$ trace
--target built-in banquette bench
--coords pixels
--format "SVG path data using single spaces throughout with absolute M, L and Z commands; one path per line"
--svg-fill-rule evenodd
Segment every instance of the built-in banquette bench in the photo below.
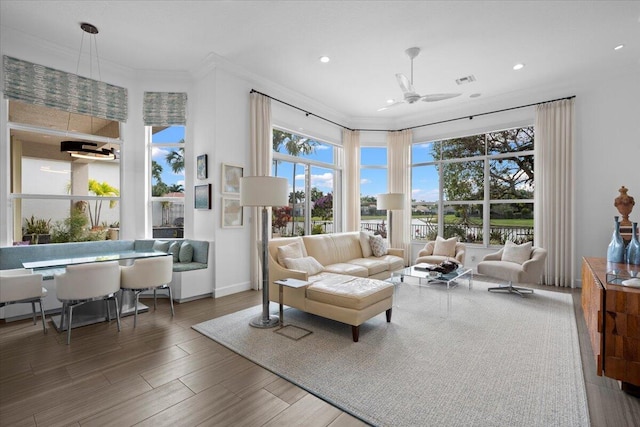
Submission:
M 0 270 L 23 268 L 23 262 L 45 261 L 83 257 L 93 257 L 106 256 L 131 252 L 151 252 L 157 249 L 158 243 L 163 242 L 162 251 L 167 252 L 171 243 L 176 242 L 180 244 L 189 243 L 192 249 L 192 256 L 188 259 L 184 258 L 185 262 L 180 262 L 179 257 L 174 256 L 174 281 L 181 282 L 180 278 L 176 279 L 182 273 L 195 270 L 207 269 L 209 256 L 209 242 L 189 239 L 171 240 L 137 239 L 139 240 L 113 240 L 18 246 L 0 247 Z M 45 310 L 51 310 L 62 307 L 56 297 L 55 284 L 52 279 L 56 269 L 43 271 L 44 281 L 43 286 L 49 291 L 45 301 Z M 4 307 L 1 319 L 18 318 L 29 311 L 25 311 L 26 305 L 21 304 L 13 306 Z M 174 292 L 174 299 L 181 300 L 176 297 Z

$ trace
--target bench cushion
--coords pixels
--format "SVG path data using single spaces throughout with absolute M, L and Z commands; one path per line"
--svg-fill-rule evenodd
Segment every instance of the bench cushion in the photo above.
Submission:
M 369 258 L 360 258 L 351 260 L 347 263 L 358 265 L 367 268 L 368 272 L 368 276 L 372 276 L 385 271 L 389 269 L 389 263 L 384 260 L 371 257 Z
M 385 299 L 392 297 L 394 284 L 375 279 L 357 278 L 351 278 L 345 277 L 345 280 L 320 280 L 307 287 L 306 294 L 309 299 L 328 304 L 353 309 L 360 310 Z
M 353 276 L 364 277 L 369 277 L 368 268 L 354 264 L 348 263 L 337 263 L 335 264 L 327 265 L 324 267 L 324 271 L 334 273 Z

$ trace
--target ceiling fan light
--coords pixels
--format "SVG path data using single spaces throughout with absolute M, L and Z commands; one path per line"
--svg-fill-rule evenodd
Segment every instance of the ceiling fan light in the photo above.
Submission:
M 618 46 L 614 47 L 614 50 L 618 51 L 619 50 L 623 48 L 624 46 L 624 44 L 619 44 L 621 45 L 616 45 Z
M 387 99 L 387 104 L 391 104 L 396 101 L 393 99 Z
M 517 71 L 523 69 L 525 65 L 526 64 L 520 63 L 513 65 L 513 70 Z
M 321 56 L 319 59 L 321 63 L 326 63 L 330 62 L 330 58 L 327 56 Z
M 61 146 L 60 151 L 69 153 L 72 157 L 93 160 L 114 160 L 119 157 L 113 148 L 97 148 L 97 143 L 86 141 L 61 141 Z M 90 148 L 95 146 L 96 148 Z

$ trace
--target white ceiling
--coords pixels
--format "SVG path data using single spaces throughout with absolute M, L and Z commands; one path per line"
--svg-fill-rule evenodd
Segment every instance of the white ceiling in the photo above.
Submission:
M 575 82 L 614 77 L 640 68 L 640 1 L 242 1 L 1 1 L 0 5 L 1 25 L 73 50 L 78 50 L 81 37 L 80 22 L 89 22 L 99 27 L 98 42 L 100 60 L 119 64 L 135 70 L 197 71 L 213 54 L 246 71 L 309 98 L 347 117 L 388 120 L 416 113 L 428 115 L 440 110 L 468 109 L 470 104 L 509 98 L 521 92 L 545 93 L 551 88 L 570 86 Z M 416 45 L 423 50 L 414 63 L 414 86 L 419 93 L 462 92 L 462 96 L 441 102 L 404 105 L 382 112 L 375 111 L 390 98 L 401 99 L 401 93 L 394 74 L 410 74 L 410 62 L 403 50 Z M 458 87 L 454 79 L 473 74 L 478 81 Z M 511 67 L 518 62 L 527 64 L 523 70 L 515 72 Z M 326 65 L 317 60 L 327 54 L 332 60 Z M 626 45 L 621 51 L 612 50 L 618 44 Z M 481 93 L 480 98 L 469 98 L 473 93 Z

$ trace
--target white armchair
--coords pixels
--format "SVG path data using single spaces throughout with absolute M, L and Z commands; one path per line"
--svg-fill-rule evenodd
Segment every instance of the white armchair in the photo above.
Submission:
M 43 329 L 46 335 L 47 330 L 43 305 L 43 300 L 47 294 L 47 290 L 42 285 L 42 274 L 33 274 L 32 270 L 24 269 L 10 269 L 8 270 L 0 270 L 0 307 L 11 304 L 18 303 L 31 303 L 32 307 L 33 323 L 36 324 L 36 319 L 35 302 L 39 303 Z
M 453 259 L 461 265 L 464 265 L 465 255 L 465 247 L 464 243 L 458 242 L 455 245 L 455 253 L 453 257 L 436 254 L 434 254 L 436 241 L 428 241 L 424 248 L 418 252 L 415 264 L 424 263 L 435 264 L 439 264 L 444 261 Z
M 513 286 L 513 283 L 531 283 L 535 284 L 539 283 L 544 267 L 547 254 L 547 250 L 537 247 L 532 247 L 528 259 L 521 263 L 502 259 L 505 249 L 504 247 L 497 252 L 486 255 L 483 260 L 477 266 L 478 273 L 507 281 L 508 285 L 490 288 L 489 291 L 499 291 L 515 293 L 521 296 L 525 293 L 533 293 L 533 289 L 522 288 Z

